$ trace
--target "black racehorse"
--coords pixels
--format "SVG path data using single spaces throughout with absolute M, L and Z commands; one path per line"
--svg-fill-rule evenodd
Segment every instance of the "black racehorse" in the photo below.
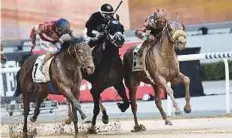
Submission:
M 85 74 L 83 78 L 89 81 L 92 85 L 92 87 L 90 91 L 93 98 L 94 104 L 93 116 L 92 121 L 92 125 L 89 130 L 90 133 L 95 133 L 95 129 L 97 115 L 99 114 L 100 108 L 101 107 L 103 114 L 102 119 L 103 123 L 108 123 L 108 116 L 105 109 L 100 100 L 100 95 L 106 88 L 111 87 L 113 86 L 117 91 L 123 101 L 123 103 L 119 103 L 117 104 L 121 111 L 124 112 L 129 107 L 129 103 L 123 82 L 124 74 L 124 68 L 119 53 L 119 49 L 123 44 L 125 42 L 124 35 L 123 36 L 124 29 L 122 25 L 118 20 L 114 19 L 115 20 L 111 20 L 105 30 L 105 35 L 103 44 L 99 46 L 94 47 L 93 51 L 92 51 L 94 63 L 95 65 L 95 70 L 93 74 L 89 75 L 82 73 Z M 71 122 L 71 117 L 69 114 L 69 119 L 65 121 L 67 122 Z M 69 106 L 69 111 L 71 111 L 70 107 Z

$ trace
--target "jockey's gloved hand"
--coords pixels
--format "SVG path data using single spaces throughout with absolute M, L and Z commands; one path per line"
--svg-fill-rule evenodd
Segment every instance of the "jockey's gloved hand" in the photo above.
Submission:
M 146 30 L 145 34 L 143 35 L 149 36 L 151 34 L 151 30 Z
M 101 38 L 105 36 L 105 33 L 104 32 L 100 32 L 96 34 L 97 39 L 98 38 Z
M 148 37 L 149 40 L 155 40 L 155 37 L 154 36 L 150 34 Z
M 62 44 L 66 41 L 68 41 L 72 39 L 73 38 L 69 35 L 71 34 L 65 34 L 61 36 L 59 40 L 61 43 Z

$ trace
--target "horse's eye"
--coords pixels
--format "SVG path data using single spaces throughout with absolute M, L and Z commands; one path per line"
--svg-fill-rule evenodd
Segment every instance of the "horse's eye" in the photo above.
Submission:
M 84 53 L 82 52 L 84 51 L 80 50 L 79 49 L 78 54 L 82 55 Z

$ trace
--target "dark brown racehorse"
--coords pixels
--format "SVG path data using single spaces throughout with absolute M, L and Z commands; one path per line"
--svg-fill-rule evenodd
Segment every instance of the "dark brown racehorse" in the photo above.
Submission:
M 125 40 L 123 34 L 124 29 L 120 22 L 119 21 L 115 19 L 110 22 L 106 30 L 106 37 L 105 37 L 103 45 L 99 46 L 96 46 L 93 50 L 93 55 L 94 63 L 96 68 L 94 73 L 91 75 L 86 74 L 82 77 L 92 83 L 92 87 L 90 91 L 93 98 L 94 104 L 93 116 L 92 121 L 92 125 L 89 130 L 89 133 L 95 133 L 95 130 L 96 120 L 100 110 L 101 109 L 103 114 L 102 119 L 103 123 L 108 123 L 109 119 L 105 109 L 100 100 L 100 95 L 106 88 L 114 86 L 113 87 L 115 88 L 122 99 L 123 103 L 119 103 L 117 104 L 121 111 L 124 112 L 128 109 L 129 105 L 129 102 L 126 94 L 125 87 L 123 83 L 124 74 L 124 70 L 123 66 L 122 61 L 119 54 L 119 49 L 123 44 Z M 71 116 L 69 116 L 69 119 L 65 121 L 67 122 L 71 122 Z
M 166 125 L 172 125 L 171 121 L 168 120 L 166 115 L 161 105 L 160 90 L 164 89 L 171 98 L 174 106 L 176 110 L 176 114 L 180 114 L 180 110 L 175 100 L 173 95 L 173 91 L 167 84 L 167 82 L 171 82 L 173 84 L 184 83 L 186 91 L 186 97 L 185 95 L 186 103 L 184 110 L 187 114 L 191 111 L 190 100 L 190 94 L 189 89 L 190 79 L 186 76 L 181 73 L 179 69 L 179 64 L 175 50 L 175 48 L 184 49 L 186 42 L 186 34 L 184 30 L 184 26 L 176 21 L 172 21 L 167 23 L 162 32 L 156 41 L 152 42 L 148 40 L 142 44 L 147 45 L 142 54 L 144 58 L 143 58 L 142 62 L 144 67 L 142 71 L 132 72 L 132 67 L 133 51 L 135 47 L 130 48 L 125 54 L 123 59 L 125 68 L 125 83 L 129 90 L 132 111 L 134 116 L 135 126 L 133 130 L 140 131 L 146 128 L 142 125 L 138 124 L 137 116 L 137 112 L 136 95 L 137 87 L 141 81 L 146 83 L 151 84 L 155 92 L 155 101 L 156 105 L 160 112 L 164 120 Z
M 92 52 L 89 46 L 80 39 L 74 39 L 67 42 L 62 46 L 62 50 L 58 53 L 55 56 L 51 63 L 50 68 L 50 74 L 51 82 L 53 86 L 56 90 L 56 94 L 61 95 L 67 98 L 67 99 L 72 105 L 74 119 L 73 120 L 75 131 L 75 135 L 79 134 L 78 133 L 78 128 L 77 124 L 78 122 L 77 113 L 77 109 L 80 114 L 82 119 L 86 118 L 86 116 L 83 112 L 80 105 L 78 97 L 80 93 L 80 83 L 82 79 L 82 75 L 81 70 L 84 70 L 89 75 L 93 73 L 95 68 L 92 57 Z M 36 94 L 36 105 L 35 109 L 34 114 L 30 119 L 34 123 L 36 121 L 38 114 L 39 116 L 41 102 L 47 97 L 49 93 L 55 93 L 49 88 L 48 83 L 34 83 L 32 79 L 32 72 L 33 66 L 35 62 L 39 55 L 32 55 L 24 62 L 19 72 L 17 80 L 18 84 L 14 96 L 18 97 L 21 93 L 23 94 L 24 114 L 24 125 L 23 129 L 24 135 L 27 135 L 27 119 L 30 109 L 30 100 L 31 96 Z

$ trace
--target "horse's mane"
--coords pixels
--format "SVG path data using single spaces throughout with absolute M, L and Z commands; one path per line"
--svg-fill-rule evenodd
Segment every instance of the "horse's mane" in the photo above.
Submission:
M 78 44 L 85 43 L 86 42 L 84 38 L 82 37 L 76 37 L 78 38 L 74 38 L 68 41 L 64 42 L 64 45 L 63 43 L 62 47 L 60 51 L 63 51 L 67 49 L 68 47 L 77 45 Z

